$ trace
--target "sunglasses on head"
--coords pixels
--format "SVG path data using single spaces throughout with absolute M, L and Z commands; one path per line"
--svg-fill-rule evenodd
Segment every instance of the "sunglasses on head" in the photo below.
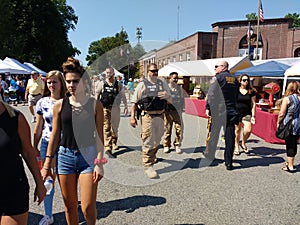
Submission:
M 158 69 L 153 69 L 155 70 L 148 70 L 151 71 L 153 73 L 157 73 L 158 71 Z

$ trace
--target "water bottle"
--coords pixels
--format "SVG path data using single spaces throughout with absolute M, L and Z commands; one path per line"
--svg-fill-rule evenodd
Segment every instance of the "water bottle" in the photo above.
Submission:
M 45 181 L 44 184 L 45 187 L 47 191 L 46 193 L 48 196 L 51 192 L 53 187 L 53 181 L 52 177 L 48 176 Z

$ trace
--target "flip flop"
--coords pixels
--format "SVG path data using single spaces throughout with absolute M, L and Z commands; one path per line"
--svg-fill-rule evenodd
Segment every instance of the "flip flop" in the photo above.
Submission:
M 292 170 L 287 166 L 289 165 L 285 165 L 285 166 L 281 168 L 282 170 L 287 172 L 292 173 L 296 172 L 296 168 L 293 168 Z
M 245 146 L 240 145 L 240 146 L 244 151 L 245 153 L 249 153 L 249 151 L 247 147 Z

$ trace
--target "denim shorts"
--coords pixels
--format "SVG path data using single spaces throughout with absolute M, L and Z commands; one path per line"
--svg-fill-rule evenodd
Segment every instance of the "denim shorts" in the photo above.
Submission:
M 89 146 L 84 148 L 80 148 L 80 150 L 66 148 L 62 146 L 59 146 L 57 161 L 57 167 L 56 165 L 57 170 L 57 174 L 79 174 L 92 173 L 94 170 L 94 160 L 97 156 L 97 152 L 95 146 Z
M 40 148 L 40 157 L 41 159 L 45 159 L 46 157 L 47 150 L 48 144 L 49 143 L 46 139 L 42 138 Z M 54 158 L 57 158 L 57 150 L 54 155 Z

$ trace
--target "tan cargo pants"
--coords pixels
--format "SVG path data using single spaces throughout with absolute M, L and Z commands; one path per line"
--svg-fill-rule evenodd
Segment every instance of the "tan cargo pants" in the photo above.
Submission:
M 117 145 L 118 135 L 118 131 L 120 120 L 120 107 L 107 107 L 109 108 L 104 108 L 104 143 L 105 149 L 109 149 L 108 148 L 112 149 L 112 145 L 114 144 Z
M 172 128 L 174 123 L 175 133 L 175 138 L 173 144 L 175 146 L 181 146 L 181 144 L 183 136 L 183 129 L 182 116 L 182 112 L 178 112 L 177 110 L 166 110 L 165 112 L 164 121 L 165 129 L 163 145 L 165 147 L 171 147 L 171 142 Z
M 146 167 L 152 166 L 154 163 L 156 158 L 156 154 L 158 150 L 162 136 L 164 132 L 164 116 L 163 114 L 157 115 L 158 114 L 152 115 L 150 115 L 146 113 L 145 115 L 141 116 L 142 130 L 142 154 L 143 166 Z

